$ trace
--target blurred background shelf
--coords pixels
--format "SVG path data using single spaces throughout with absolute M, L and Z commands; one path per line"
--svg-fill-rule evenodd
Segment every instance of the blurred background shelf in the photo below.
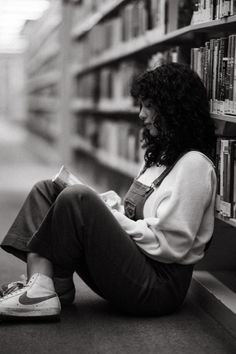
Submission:
M 107 152 L 101 149 L 96 151 L 96 156 L 100 162 L 104 165 L 109 167 L 130 177 L 133 178 L 137 175 L 140 169 L 140 165 L 131 161 L 129 161 L 125 159 L 118 156 L 115 157 L 110 154 Z
M 40 111 L 42 112 L 47 111 L 51 113 L 54 113 L 58 111 L 58 98 L 50 97 L 44 97 L 36 96 L 33 95 L 29 97 L 29 108 L 32 112 L 32 110 Z
M 83 138 L 78 136 L 74 136 L 72 140 L 72 145 L 74 149 L 78 149 L 96 158 L 103 166 L 108 167 L 116 171 L 126 175 L 132 178 L 136 176 L 140 169 L 140 165 L 131 161 L 129 161 L 125 159 L 118 156 L 115 156 L 108 152 L 102 149 L 98 149 L 95 147 L 87 140 Z
M 198 41 L 200 34 L 204 32 L 205 37 L 211 38 L 212 35 L 216 37 L 216 30 L 231 33 L 235 33 L 236 16 L 232 16 L 227 18 L 204 23 L 194 25 L 190 25 L 163 35 L 160 35 L 160 30 L 158 29 L 149 30 L 142 36 L 131 40 L 126 43 L 121 43 L 116 47 L 106 51 L 96 58 L 92 58 L 87 64 L 78 65 L 76 63 L 71 72 L 75 75 L 80 75 L 111 63 L 115 61 L 122 60 L 133 55 L 149 52 L 149 54 L 154 53 L 158 50 L 162 51 L 169 47 L 177 45 L 181 42 L 184 43 L 194 42 Z
M 30 75 L 40 69 L 40 67 L 60 54 L 60 47 L 59 43 L 50 43 L 45 51 L 41 52 L 39 52 L 38 56 L 37 56 L 30 61 L 28 67 L 28 71 Z
M 28 81 L 28 92 L 30 92 L 46 87 L 51 85 L 58 84 L 60 78 L 60 74 L 59 71 L 53 71 L 55 72 L 50 72 L 39 75 L 38 75 L 35 77 L 30 78 Z
M 72 28 L 72 37 L 76 39 L 77 39 L 82 36 L 87 32 L 89 31 L 108 15 L 113 11 L 119 8 L 120 5 L 124 4 L 126 0 L 110 0 L 112 1 L 107 1 L 103 4 L 99 5 L 98 8 L 94 14 L 90 14 L 87 19 L 83 20 L 81 24 L 80 22 L 73 30 Z

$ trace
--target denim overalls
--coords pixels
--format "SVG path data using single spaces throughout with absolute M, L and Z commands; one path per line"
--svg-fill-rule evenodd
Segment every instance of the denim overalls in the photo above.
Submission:
M 181 305 L 185 297 L 190 284 L 194 265 L 184 265 L 176 263 L 164 263 L 153 259 L 146 255 L 147 261 L 151 264 L 155 271 L 161 288 L 167 288 L 164 290 L 165 298 L 163 301 L 162 306 L 170 309 L 172 300 L 168 299 L 169 290 L 171 289 L 171 293 L 175 295 L 175 305 L 177 304 Z M 135 221 L 139 219 L 143 219 L 143 207 L 148 197 L 154 192 L 155 188 L 159 187 L 164 179 L 173 168 L 177 162 L 184 154 L 181 155 L 174 164 L 166 168 L 159 177 L 154 180 L 151 186 L 145 185 L 138 181 L 139 176 L 145 172 L 145 167 L 134 180 L 124 199 L 125 216 Z

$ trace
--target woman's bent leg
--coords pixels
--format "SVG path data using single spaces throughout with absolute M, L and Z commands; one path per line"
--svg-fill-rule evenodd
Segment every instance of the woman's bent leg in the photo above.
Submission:
M 180 300 L 175 298 L 176 294 L 171 291 L 171 286 L 163 285 L 146 256 L 139 250 L 135 244 L 121 227 L 105 204 L 93 191 L 84 186 L 72 186 L 61 192 L 56 201 L 50 210 L 40 228 L 28 244 L 29 249 L 51 260 L 54 265 L 60 267 L 64 276 L 68 276 L 76 270 L 80 273 L 80 268 L 84 275 L 84 279 L 89 285 L 93 284 L 100 294 L 109 301 L 121 309 L 139 314 L 160 314 L 168 312 L 177 307 L 176 303 Z M 87 270 L 87 278 L 85 270 Z
M 47 213 L 60 192 L 53 182 L 49 180 L 44 180 L 36 183 L 30 192 L 25 201 L 15 220 L 10 228 L 1 245 L 2 248 L 6 251 L 13 254 L 24 261 L 28 260 L 27 259 L 27 254 L 29 250 L 27 245 L 32 236 L 40 226 Z
M 60 300 L 63 305 L 72 303 L 75 295 L 75 289 L 72 277 L 64 278 L 57 269 L 53 268 L 51 264 L 49 264 L 47 259 L 42 259 L 35 254 L 31 254 L 27 245 L 32 236 L 38 229 L 61 191 L 51 180 L 43 180 L 35 184 L 26 199 L 16 218 L 4 239 L 1 246 L 4 250 L 14 255 L 27 263 L 27 278 L 30 279 L 31 275 L 37 272 L 50 276 L 54 275 L 53 279 L 56 291 L 60 298 Z M 3 284 L 0 291 L 7 286 L 7 284 Z
M 51 262 L 47 259 L 43 257 L 40 256 L 36 253 L 29 252 L 27 255 L 27 278 L 29 279 L 36 273 L 44 274 L 45 275 L 50 278 L 53 278 L 53 266 Z

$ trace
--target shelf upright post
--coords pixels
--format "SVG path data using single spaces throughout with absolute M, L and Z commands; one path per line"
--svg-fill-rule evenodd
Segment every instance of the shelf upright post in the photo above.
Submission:
M 58 145 L 60 155 L 62 163 L 69 165 L 72 159 L 71 138 L 71 134 L 72 122 L 70 108 L 70 102 L 72 91 L 72 82 L 70 73 L 71 53 L 71 47 L 72 43 L 71 38 L 71 29 L 73 8 L 73 4 L 67 0 L 62 0 L 62 17 L 60 37 L 61 52 L 60 69 L 60 75 L 61 77 L 59 87 L 59 109 L 60 131 Z

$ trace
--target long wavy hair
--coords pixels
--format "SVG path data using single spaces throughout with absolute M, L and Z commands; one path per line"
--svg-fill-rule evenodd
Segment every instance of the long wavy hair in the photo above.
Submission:
M 142 134 L 142 147 L 145 148 L 145 163 L 146 167 L 163 165 L 168 166 L 174 163 L 182 153 L 192 150 L 196 150 L 202 152 L 214 162 L 215 158 L 215 147 L 216 141 L 214 121 L 209 112 L 209 104 L 205 87 L 198 75 L 186 65 L 175 63 L 171 63 L 162 65 L 152 70 L 148 70 L 136 77 L 133 81 L 131 87 L 131 94 L 134 99 L 138 101 L 150 100 L 158 113 L 157 117 L 154 121 L 154 125 L 158 130 L 158 135 L 154 137 L 150 135 L 149 130 L 144 127 Z

